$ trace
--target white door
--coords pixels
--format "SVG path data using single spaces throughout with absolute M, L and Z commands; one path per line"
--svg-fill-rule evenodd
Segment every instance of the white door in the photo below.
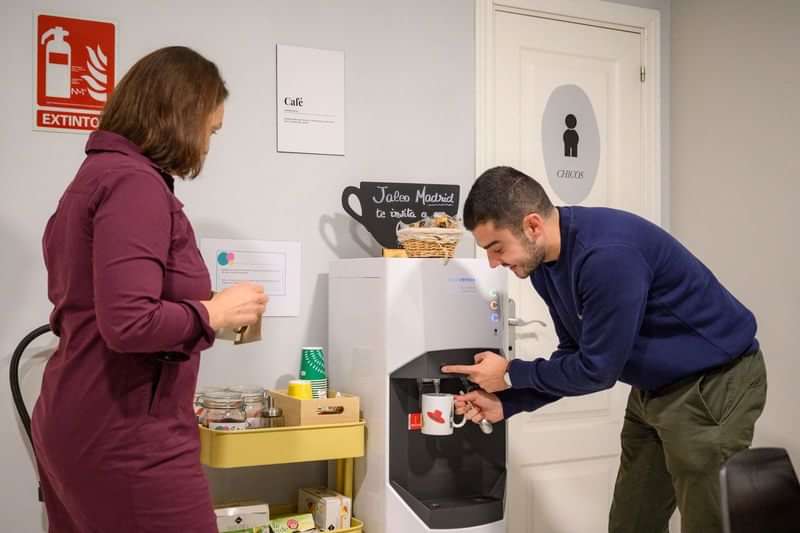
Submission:
M 556 205 L 576 204 L 622 208 L 653 219 L 644 162 L 646 152 L 643 131 L 642 32 L 560 20 L 551 16 L 497 7 L 493 13 L 494 56 L 493 117 L 494 147 L 485 167 L 500 164 L 514 166 L 541 182 Z M 619 384 L 613 389 L 582 397 L 565 398 L 532 414 L 522 413 L 509 421 L 508 531 L 516 533 L 598 533 L 607 531 L 608 514 L 619 460 L 619 436 L 629 386 Z M 550 356 L 558 342 L 548 310 L 529 283 L 510 274 L 509 293 L 516 303 L 516 316 L 536 322 L 517 327 L 512 353 L 522 359 Z M 553 112 L 559 117 L 553 126 Z

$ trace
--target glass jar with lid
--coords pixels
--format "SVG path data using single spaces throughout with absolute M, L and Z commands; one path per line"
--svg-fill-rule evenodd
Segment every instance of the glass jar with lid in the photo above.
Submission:
M 264 420 L 263 413 L 265 406 L 264 400 L 265 392 L 263 387 L 255 385 L 242 385 L 238 386 L 232 386 L 228 388 L 229 391 L 240 393 L 242 396 L 248 429 L 264 428 Z
M 241 394 L 233 391 L 208 392 L 202 396 L 202 404 L 205 409 L 201 423 L 210 429 L 225 431 L 235 431 L 247 429 L 246 415 L 244 408 L 244 402 Z
M 194 410 L 196 417 L 198 423 L 201 423 L 205 409 L 202 404 L 202 399 L 203 395 L 208 393 L 215 392 L 219 392 L 224 391 L 224 387 L 212 386 L 203 386 L 198 388 L 195 392 L 194 397 Z

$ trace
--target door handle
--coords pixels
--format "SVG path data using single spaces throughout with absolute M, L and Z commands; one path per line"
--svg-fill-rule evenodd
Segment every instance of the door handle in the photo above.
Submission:
M 521 318 L 516 317 L 512 317 L 508 319 L 508 325 L 514 327 L 523 327 L 532 324 L 538 324 L 542 326 L 542 327 L 546 327 L 548 325 L 546 323 L 540 320 L 525 320 Z

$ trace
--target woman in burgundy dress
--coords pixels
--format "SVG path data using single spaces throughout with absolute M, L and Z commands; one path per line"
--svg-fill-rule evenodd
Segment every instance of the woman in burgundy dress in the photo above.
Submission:
M 221 127 L 226 89 L 216 66 L 189 48 L 169 47 L 153 52 L 136 63 L 117 86 L 104 111 L 99 130 L 91 134 L 86 145 L 87 156 L 47 225 L 42 243 L 53 310 L 49 321 L 60 342 L 45 371 L 41 393 L 33 414 L 33 438 L 50 529 L 54 533 L 133 533 L 173 531 L 213 533 L 217 531 L 207 481 L 199 463 L 199 439 L 192 405 L 201 351 L 212 345 L 216 328 L 251 325 L 263 312 L 267 299 L 260 286 L 244 283 L 211 296 L 210 278 L 198 249 L 192 227 L 173 191 L 173 175 L 194 178 L 201 170 L 211 135 Z

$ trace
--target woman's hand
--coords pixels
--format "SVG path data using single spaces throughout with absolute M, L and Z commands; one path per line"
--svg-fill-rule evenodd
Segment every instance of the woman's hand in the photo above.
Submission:
M 210 325 L 215 330 L 226 328 L 237 328 L 254 324 L 264 312 L 268 299 L 261 285 L 253 283 L 240 283 L 214 294 L 210 300 L 200 302 L 208 309 Z

